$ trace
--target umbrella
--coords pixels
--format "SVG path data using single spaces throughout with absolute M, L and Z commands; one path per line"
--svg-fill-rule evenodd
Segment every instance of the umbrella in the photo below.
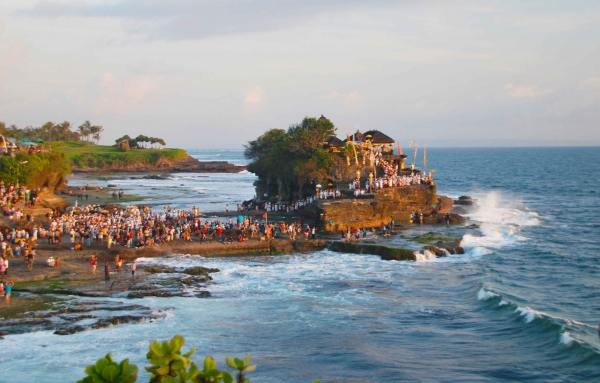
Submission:
M 33 140 L 32 141 L 32 142 L 39 143 L 44 143 L 44 142 L 41 138 L 37 138 Z
M 8 142 L 15 143 L 16 145 L 17 141 L 17 140 L 11 137 L 6 137 L 6 139 Z
M 244 221 L 244 217 L 241 215 L 239 215 L 238 218 L 238 222 L 242 222 Z

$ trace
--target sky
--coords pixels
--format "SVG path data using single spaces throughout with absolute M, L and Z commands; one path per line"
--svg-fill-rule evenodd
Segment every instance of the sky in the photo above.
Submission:
M 379 130 L 407 145 L 414 137 L 420 146 L 600 145 L 600 1 L 571 1 L 350 0 L 195 0 L 135 0 L 57 1 L 3 0 L 0 4 L 0 121 L 22 127 L 69 121 L 78 127 L 85 119 L 105 128 L 101 143 L 111 144 L 124 134 L 162 137 L 169 147 L 196 148 L 238 148 L 271 128 L 286 128 L 308 116 L 324 115 L 336 125 L 339 138 L 355 131 Z

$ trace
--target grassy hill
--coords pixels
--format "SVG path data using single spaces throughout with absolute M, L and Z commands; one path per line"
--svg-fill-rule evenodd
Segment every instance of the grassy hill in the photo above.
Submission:
M 46 143 L 55 151 L 64 153 L 65 158 L 71 166 L 78 168 L 98 168 L 128 166 L 136 164 L 153 165 L 157 163 L 160 159 L 166 159 L 172 161 L 176 161 L 187 155 L 186 151 L 182 149 L 133 149 L 125 152 L 120 150 L 114 146 L 94 145 L 83 142 L 70 142 L 56 141 Z

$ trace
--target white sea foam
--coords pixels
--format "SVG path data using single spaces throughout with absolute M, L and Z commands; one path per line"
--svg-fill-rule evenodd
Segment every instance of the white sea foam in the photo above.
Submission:
M 437 259 L 436 255 L 428 250 L 426 250 L 422 252 L 418 251 L 415 251 L 414 253 L 417 262 L 431 261 Z
M 500 193 L 494 191 L 479 197 L 479 207 L 470 214 L 466 215 L 473 220 L 479 222 L 479 230 L 482 235 L 466 234 L 461 241 L 461 246 L 465 249 L 467 253 L 471 253 L 475 249 L 480 248 L 476 252 L 480 255 L 485 255 L 485 251 L 490 252 L 490 250 L 499 249 L 509 246 L 513 246 L 528 239 L 527 237 L 521 234 L 523 227 L 537 225 L 541 222 L 538 213 L 526 210 L 520 206 L 514 207 L 520 203 L 502 197 Z
M 573 337 L 572 337 L 570 333 L 566 331 L 564 331 L 560 336 L 560 343 L 561 343 L 568 346 L 574 341 L 576 341 L 577 340 Z
M 524 307 L 517 307 L 517 308 L 514 313 L 518 313 L 526 319 L 526 324 L 532 322 L 536 317 L 540 317 L 544 314 L 528 307 L 522 308 Z
M 498 297 L 498 294 L 485 290 L 483 287 L 478 291 L 478 300 L 484 301 L 495 297 Z

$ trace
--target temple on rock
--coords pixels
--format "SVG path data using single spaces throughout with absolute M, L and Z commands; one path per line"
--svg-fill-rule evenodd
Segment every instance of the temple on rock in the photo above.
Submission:
M 256 203 L 263 204 L 268 211 L 297 211 L 309 218 L 314 218 L 314 223 L 326 231 L 338 231 L 350 228 L 370 228 L 396 222 L 422 220 L 426 223 L 442 223 L 447 218 L 445 214 L 452 204 L 438 196 L 432 170 L 426 172 L 426 156 L 423 150 L 423 170 L 416 168 L 417 144 L 411 142 L 414 152 L 410 166 L 406 164 L 407 155 L 403 154 L 400 144 L 389 135 L 376 129 L 363 132 L 346 133 L 345 139 L 335 136 L 335 126 L 322 114 L 318 119 L 306 117 L 301 124 L 291 126 L 287 132 L 280 130 L 270 130 L 247 147 L 251 158 L 257 159 L 247 168 L 259 176 L 255 184 L 257 192 Z M 277 161 L 272 160 L 282 153 L 286 154 Z M 314 143 L 311 150 L 307 149 L 306 143 Z M 290 169 L 286 172 L 279 171 L 286 166 Z M 278 147 L 280 142 L 287 143 Z

